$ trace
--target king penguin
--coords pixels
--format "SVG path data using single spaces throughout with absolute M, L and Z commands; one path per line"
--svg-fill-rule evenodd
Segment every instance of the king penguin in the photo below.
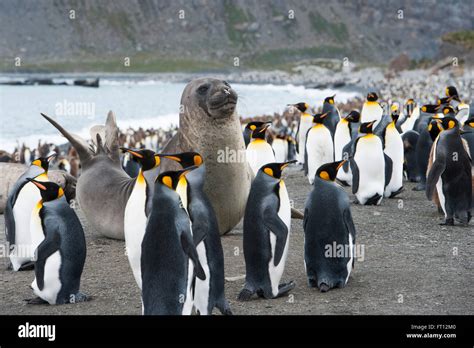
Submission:
M 346 116 L 340 120 L 336 127 L 334 138 L 334 153 L 335 161 L 339 161 L 343 159 L 348 160 L 350 155 L 348 152 L 343 152 L 346 145 L 350 143 L 353 138 L 357 133 L 357 130 L 353 129 L 352 125 L 358 123 L 360 120 L 360 114 L 355 109 Z M 344 165 L 341 170 L 337 174 L 337 179 L 344 185 L 349 187 L 352 183 L 352 174 L 349 166 Z
M 277 134 L 273 140 L 272 144 L 272 148 L 274 152 L 275 156 L 275 161 L 278 162 L 283 162 L 287 161 L 288 157 L 289 147 L 287 136 L 284 134 Z
M 366 123 L 362 123 L 359 130 L 362 135 L 356 139 L 354 146 L 354 153 L 350 161 L 351 168 L 353 176 L 352 191 L 355 195 L 358 203 L 365 205 L 379 205 L 383 197 L 386 182 L 389 180 L 386 179 L 385 160 L 381 138 L 373 134 L 373 126 L 375 121 Z
M 313 127 L 308 132 L 306 139 L 305 164 L 304 168 L 310 184 L 312 184 L 317 170 L 322 164 L 332 162 L 334 159 L 334 150 L 333 139 L 330 131 L 323 123 L 328 114 L 315 114 L 313 117 Z
M 35 278 L 31 286 L 38 298 L 29 300 L 28 304 L 40 304 L 46 302 L 50 304 L 59 304 L 83 302 L 88 300 L 88 296 L 79 292 L 81 277 L 86 257 L 86 243 L 83 228 L 75 212 L 69 205 L 64 194 L 63 189 L 53 182 L 47 182 L 30 179 L 31 183 L 35 185 L 40 192 L 42 198 L 37 204 L 39 209 L 31 217 L 38 221 L 38 226 L 44 234 L 44 239 L 38 246 L 36 251 Z
M 411 98 L 407 100 L 405 107 L 405 116 L 406 114 L 404 121 L 400 125 L 403 134 L 404 133 L 414 129 L 417 122 L 418 122 L 420 115 L 420 110 L 415 101 Z
M 180 181 L 185 180 L 184 175 L 196 167 L 192 167 L 185 170 L 164 172 L 157 177 L 152 200 L 152 206 L 142 244 L 141 270 L 142 274 L 142 299 L 144 315 L 191 315 L 193 307 L 193 297 L 196 275 L 200 280 L 205 280 L 206 276 L 200 263 L 198 253 L 194 244 L 191 229 L 191 222 L 185 207 L 187 198 L 180 195 L 177 191 Z
M 335 95 L 328 97 L 324 100 L 322 112 L 323 114 L 327 113 L 327 117 L 325 118 L 323 123 L 329 130 L 333 139 L 336 129 L 336 127 L 340 120 L 341 120 L 340 113 L 336 106 L 334 101 Z
M 225 297 L 224 284 L 225 280 L 224 275 L 224 258 L 217 220 L 214 210 L 209 199 L 203 189 L 205 178 L 205 165 L 202 157 L 199 153 L 193 152 L 187 152 L 179 154 L 160 154 L 160 156 L 178 162 L 185 169 L 195 166 L 198 167 L 186 175 L 187 186 L 183 187 L 187 192 L 188 199 L 186 208 L 189 214 L 192 226 L 191 230 L 201 266 L 202 266 L 206 276 L 206 280 L 196 279 L 194 302 L 194 306 L 197 312 L 201 315 L 211 315 L 214 307 L 218 308 L 222 314 L 227 315 L 232 314 L 229 304 Z
M 345 160 L 325 164 L 318 168 L 312 190 L 309 195 L 305 205 L 305 209 L 303 225 L 305 237 L 304 242 L 304 258 L 309 287 L 318 287 L 322 293 L 334 287 L 344 287 L 348 280 L 352 269 L 354 265 L 356 232 L 353 222 L 348 195 L 335 181 L 337 174 Z M 328 246 L 332 248 L 328 255 Z
M 461 137 L 458 121 L 454 117 L 446 116 L 439 120 L 444 130 L 437 137 L 433 145 L 433 163 L 427 175 L 426 192 L 428 199 L 431 199 L 435 190 L 437 192 L 441 206 L 445 215 L 445 220 L 442 225 L 454 225 L 454 219 L 458 220 L 462 226 L 467 226 L 471 218 L 472 186 L 471 159 Z
M 271 122 L 266 122 L 255 121 L 247 123 L 244 129 L 243 134 L 245 145 L 245 147 L 247 147 L 251 140 L 251 135 L 253 131 L 257 129 L 257 127 L 261 127 L 265 124 L 271 124 Z
M 41 197 L 40 193 L 36 187 L 28 179 L 36 178 L 37 181 L 48 181 L 47 174 L 50 162 L 56 154 L 53 154 L 47 157 L 41 157 L 32 161 L 26 172 L 21 175 L 12 188 L 7 199 L 5 210 L 5 227 L 6 239 L 9 244 L 10 252 L 9 256 L 12 269 L 15 271 L 29 269 L 33 266 L 34 251 L 37 245 L 32 245 L 32 235 L 30 231 L 30 218 L 34 208 Z M 34 237 L 37 240 L 42 240 L 42 235 Z
M 308 130 L 312 127 L 313 123 L 313 119 L 312 115 L 308 112 L 309 108 L 309 104 L 304 102 L 300 102 L 300 103 L 289 105 L 299 110 L 301 112 L 296 135 L 297 145 L 297 158 L 299 163 L 304 163 L 305 157 L 305 149 L 306 137 Z
M 273 150 L 270 144 L 268 144 L 265 138 L 266 134 L 266 130 L 270 127 L 270 123 L 264 123 L 251 132 L 251 140 L 247 147 L 246 152 L 246 157 L 249 164 L 255 176 L 262 165 L 275 162 L 275 158 Z
M 404 149 L 403 140 L 397 127 L 397 123 L 399 115 L 397 112 L 392 112 L 391 115 L 392 121 L 385 129 L 383 133 L 384 153 L 391 159 L 392 163 L 390 176 L 390 180 L 385 188 L 384 197 L 393 198 L 403 191 L 403 175 Z
M 152 192 L 143 174 L 146 171 L 160 166 L 160 157 L 154 151 L 146 149 L 138 150 L 121 147 L 121 150 L 132 157 L 132 161 L 137 163 L 140 168 L 133 184 L 133 188 L 129 198 L 126 204 L 124 215 L 124 232 L 126 252 L 135 280 L 139 288 L 142 289 L 141 268 L 141 247 L 146 228 L 147 220 L 150 210 Z
M 265 165 L 261 168 L 252 184 L 244 216 L 243 237 L 243 244 L 246 270 L 245 285 L 237 298 L 241 301 L 248 301 L 256 292 L 258 296 L 268 299 L 284 296 L 296 286 L 291 282 L 280 284 L 286 261 L 289 243 L 291 224 L 291 208 L 288 193 L 284 182 L 281 178 L 282 170 L 292 162 L 272 163 Z
M 379 96 L 374 92 L 368 93 L 366 102 L 364 102 L 361 112 L 361 123 L 366 123 L 374 121 L 373 128 L 374 130 L 377 126 L 382 118 L 383 113 L 383 109 L 381 105 L 377 101 Z

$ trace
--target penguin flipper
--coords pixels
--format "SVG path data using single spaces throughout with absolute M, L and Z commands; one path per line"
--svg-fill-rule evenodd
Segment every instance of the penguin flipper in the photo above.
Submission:
M 12 196 L 8 197 L 4 213 L 5 223 L 5 233 L 6 239 L 10 246 L 11 248 L 15 243 L 15 222 L 13 212 L 13 207 L 14 201 L 15 201 L 18 194 L 16 191 Z
M 199 258 L 191 236 L 190 233 L 182 232 L 181 235 L 181 243 L 183 250 L 189 258 L 190 258 L 194 265 L 195 274 L 199 279 L 204 280 L 206 279 L 206 276 L 201 264 L 199 261 Z
M 266 210 L 264 214 L 264 224 L 271 232 L 275 234 L 276 238 L 275 252 L 274 259 L 274 266 L 277 266 L 280 262 L 282 258 L 286 243 L 288 234 L 288 228 L 286 225 L 277 214 L 275 214 L 274 210 L 269 207 Z
M 393 161 L 392 160 L 388 155 L 384 153 L 385 163 L 385 181 L 384 188 L 389 184 L 392 176 L 393 165 Z
M 359 180 L 359 172 L 357 164 L 353 158 L 352 156 L 349 161 L 350 163 L 351 170 L 353 179 L 352 182 L 352 193 L 355 194 L 358 192 Z
M 45 239 L 39 244 L 36 253 L 37 253 L 36 258 L 35 271 L 36 281 L 39 289 L 42 290 L 44 286 L 44 271 L 46 260 L 54 253 L 59 250 L 61 241 L 59 233 L 54 230 L 46 233 Z
M 442 158 L 436 158 L 436 160 L 433 164 L 428 173 L 426 181 L 426 195 L 429 200 L 431 200 L 438 181 L 442 173 L 444 172 L 446 165 L 445 159 L 441 157 Z

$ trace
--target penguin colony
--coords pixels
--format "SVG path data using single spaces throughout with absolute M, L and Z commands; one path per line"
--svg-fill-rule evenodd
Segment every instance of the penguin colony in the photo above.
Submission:
M 418 182 L 415 190 L 425 190 L 427 198 L 433 200 L 444 217 L 442 224 L 468 226 L 471 216 L 474 175 L 472 156 L 474 149 L 474 117 L 453 86 L 448 86 L 444 97 L 431 104 L 419 106 L 415 100 L 409 98 L 403 107 L 395 103 L 388 108 L 381 107 L 377 93 L 369 92 L 360 112 L 356 109 L 341 117 L 332 96 L 325 98 L 321 112 L 312 115 L 309 104 L 303 102 L 288 105 L 301 113 L 298 125 L 281 124 L 280 131 L 272 136 L 267 133 L 273 122 L 250 121 L 243 129 L 247 161 L 254 175 L 243 220 L 243 242 L 246 271 L 245 284 L 237 299 L 246 302 L 254 296 L 270 299 L 287 295 L 297 285 L 291 280 L 282 281 L 291 235 L 291 202 L 282 174 L 285 168 L 298 162 L 311 185 L 305 206 L 303 226 L 305 235 L 304 260 L 308 286 L 317 288 L 322 292 L 346 286 L 354 266 L 356 235 L 348 196 L 341 186 L 351 186 L 356 204 L 379 205 L 384 199 L 397 197 L 403 190 L 403 179 Z M 135 280 L 141 291 L 143 315 L 211 315 L 215 307 L 224 315 L 233 314 L 224 293 L 224 258 L 215 212 L 203 189 L 205 181 L 205 164 L 201 155 L 195 152 L 175 153 L 157 153 L 157 137 L 133 147 L 127 146 L 134 141 L 129 133 L 120 149 L 124 153 L 123 168 L 133 179 L 131 193 L 125 208 L 124 223 L 126 253 Z M 67 202 L 62 188 L 48 179 L 47 172 L 55 153 L 35 158 L 10 192 L 5 213 L 6 235 L 10 248 L 9 257 L 11 271 L 34 269 L 34 278 L 31 287 L 37 297 L 29 300 L 30 304 L 60 304 L 87 301 L 90 297 L 80 291 L 80 281 L 86 258 L 86 243 L 83 229 L 77 215 Z M 183 169 L 159 173 L 153 186 L 145 179 L 144 172 L 159 167 L 162 161 L 176 161 Z M 327 245 L 344 245 L 344 253 L 335 257 L 327 257 Z M 101 147 L 101 137 L 98 133 L 96 146 Z

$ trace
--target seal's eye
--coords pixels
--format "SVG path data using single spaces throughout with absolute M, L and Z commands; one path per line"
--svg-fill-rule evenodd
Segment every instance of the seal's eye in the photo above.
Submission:
M 208 91 L 209 87 L 209 86 L 207 83 L 206 85 L 202 85 L 197 89 L 199 90 L 197 90 L 199 94 L 204 94 Z

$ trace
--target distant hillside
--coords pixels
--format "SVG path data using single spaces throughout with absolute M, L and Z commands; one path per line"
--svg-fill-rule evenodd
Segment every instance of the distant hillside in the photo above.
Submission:
M 257 1 L 237 0 L 103 0 L 91 1 L 69 0 L 1 0 L 0 5 L 0 71 L 15 71 L 14 58 L 21 57 L 22 69 L 49 71 L 174 71 L 225 70 L 234 69 L 234 59 L 238 56 L 240 67 L 261 69 L 287 66 L 308 58 L 345 58 L 363 64 L 387 65 L 394 58 L 405 52 L 413 62 L 438 59 L 454 53 L 462 57 L 472 51 L 474 14 L 472 0 L 436 1 L 430 0 L 372 1 L 363 0 L 349 1 L 272 0 Z M 130 67 L 124 66 L 124 57 L 130 57 Z

